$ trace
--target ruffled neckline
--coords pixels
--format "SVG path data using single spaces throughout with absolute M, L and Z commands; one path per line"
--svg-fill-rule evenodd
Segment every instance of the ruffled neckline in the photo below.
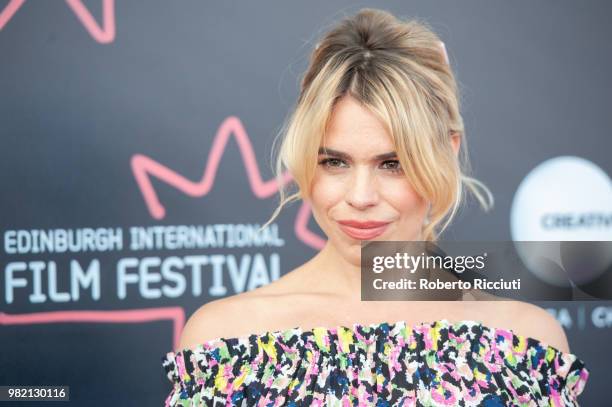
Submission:
M 167 378 L 173 383 L 173 392 L 168 399 L 170 403 L 196 396 L 208 401 L 213 397 L 242 397 L 252 391 L 257 392 L 271 385 L 279 391 L 299 392 L 291 396 L 301 400 L 317 395 L 308 393 L 315 380 L 325 382 L 332 377 L 356 376 L 364 383 L 377 383 L 386 377 L 382 372 L 392 373 L 391 379 L 400 380 L 411 398 L 420 381 L 425 381 L 440 391 L 441 382 L 431 382 L 427 372 L 445 371 L 451 376 L 443 376 L 454 383 L 456 397 L 476 398 L 478 391 L 474 386 L 495 389 L 506 397 L 519 398 L 521 403 L 536 397 L 552 397 L 559 403 L 560 397 L 566 400 L 574 398 L 582 392 L 590 373 L 584 362 L 573 353 L 563 351 L 536 338 L 520 335 L 509 329 L 488 326 L 481 321 L 465 319 L 452 322 L 446 318 L 433 321 L 410 324 L 404 320 L 366 324 L 360 323 L 330 327 L 320 326 L 304 330 L 300 326 L 235 337 L 220 337 L 204 341 L 193 347 L 168 352 L 162 359 Z M 247 386 L 250 390 L 246 394 L 237 389 Z M 515 387 L 521 383 L 519 396 Z
M 332 327 L 321 326 L 305 329 L 299 326 L 234 337 L 219 337 L 201 342 L 194 346 L 168 352 L 162 359 L 166 361 L 171 360 L 179 356 L 183 356 L 187 353 L 198 354 L 230 345 L 237 348 L 242 345 L 247 348 L 262 344 L 262 340 L 266 343 L 282 341 L 297 337 L 304 338 L 310 337 L 319 338 L 323 336 L 338 335 L 339 332 L 363 338 L 363 333 L 371 333 L 383 331 L 387 334 L 392 333 L 398 333 L 403 330 L 418 331 L 434 328 L 449 328 L 458 329 L 465 326 L 469 330 L 474 327 L 493 338 L 500 336 L 511 343 L 522 343 L 529 347 L 537 346 L 554 355 L 559 355 L 577 362 L 581 365 L 585 364 L 574 352 L 566 352 L 536 338 L 515 333 L 512 329 L 501 328 L 489 326 L 478 320 L 466 319 L 451 321 L 444 318 L 429 322 L 425 321 L 409 325 L 406 320 L 386 321 L 367 324 L 361 323 L 338 325 Z M 373 342 L 380 338 L 374 338 Z

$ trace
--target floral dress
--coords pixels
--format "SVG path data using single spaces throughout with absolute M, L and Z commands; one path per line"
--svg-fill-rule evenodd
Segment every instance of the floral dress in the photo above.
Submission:
M 173 387 L 165 402 L 165 406 L 340 406 L 578 406 L 577 397 L 583 390 L 590 374 L 583 361 L 571 353 L 563 352 L 536 339 L 515 334 L 510 330 L 488 327 L 477 321 L 467 320 L 453 322 L 444 319 L 410 326 L 404 321 L 303 330 L 299 327 L 236 338 L 220 338 L 207 341 L 193 348 L 167 353 L 162 359 L 162 365 Z

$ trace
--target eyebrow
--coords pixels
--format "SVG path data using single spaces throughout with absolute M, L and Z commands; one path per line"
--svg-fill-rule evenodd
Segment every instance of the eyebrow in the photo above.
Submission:
M 350 155 L 346 153 L 336 150 L 328 148 L 320 147 L 317 154 L 322 155 L 320 154 L 336 156 L 343 159 L 350 160 Z M 387 153 L 379 154 L 374 157 L 375 160 L 383 160 L 387 159 L 396 158 L 397 156 L 396 152 L 389 152 Z

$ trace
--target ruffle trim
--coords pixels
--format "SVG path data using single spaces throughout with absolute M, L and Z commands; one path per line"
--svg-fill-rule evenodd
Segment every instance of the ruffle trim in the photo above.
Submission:
M 489 327 L 476 320 L 463 320 L 455 322 L 443 319 L 432 322 L 424 322 L 410 326 L 404 321 L 363 324 L 356 323 L 351 326 L 317 327 L 307 330 L 298 327 L 235 338 L 218 338 L 205 341 L 194 347 L 175 352 L 171 351 L 162 357 L 162 363 L 169 380 L 182 389 L 207 383 L 209 379 L 243 380 L 247 377 L 256 377 L 259 369 L 273 364 L 278 375 L 291 370 L 297 361 L 306 360 L 310 363 L 316 360 L 327 359 L 339 369 L 349 356 L 357 353 L 376 354 L 387 363 L 392 363 L 390 356 L 396 349 L 407 348 L 409 355 L 442 355 L 454 352 L 483 363 L 492 373 L 499 372 L 502 366 L 516 372 L 516 377 L 521 377 L 526 370 L 531 378 L 537 380 L 544 393 L 554 396 L 565 392 L 574 397 L 581 394 L 590 374 L 585 363 L 573 353 L 564 352 L 537 339 L 516 334 L 512 330 Z M 484 373 L 480 373 L 484 378 L 491 379 Z

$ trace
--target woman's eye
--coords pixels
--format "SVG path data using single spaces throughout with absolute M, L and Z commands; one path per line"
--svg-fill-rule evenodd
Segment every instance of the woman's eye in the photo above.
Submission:
M 325 158 L 318 163 L 324 167 L 331 168 L 340 168 L 346 166 L 346 163 L 342 159 L 334 158 Z M 389 171 L 393 173 L 399 173 L 403 172 L 401 166 L 400 162 L 397 160 L 388 160 L 382 163 L 382 168 Z
M 327 167 L 340 167 L 340 166 L 345 163 L 341 160 L 336 158 L 325 158 L 327 159 L 323 159 L 319 164 L 320 164 Z
M 393 172 L 401 172 L 402 170 L 400 162 L 397 160 L 389 160 L 382 163 L 383 167 Z

